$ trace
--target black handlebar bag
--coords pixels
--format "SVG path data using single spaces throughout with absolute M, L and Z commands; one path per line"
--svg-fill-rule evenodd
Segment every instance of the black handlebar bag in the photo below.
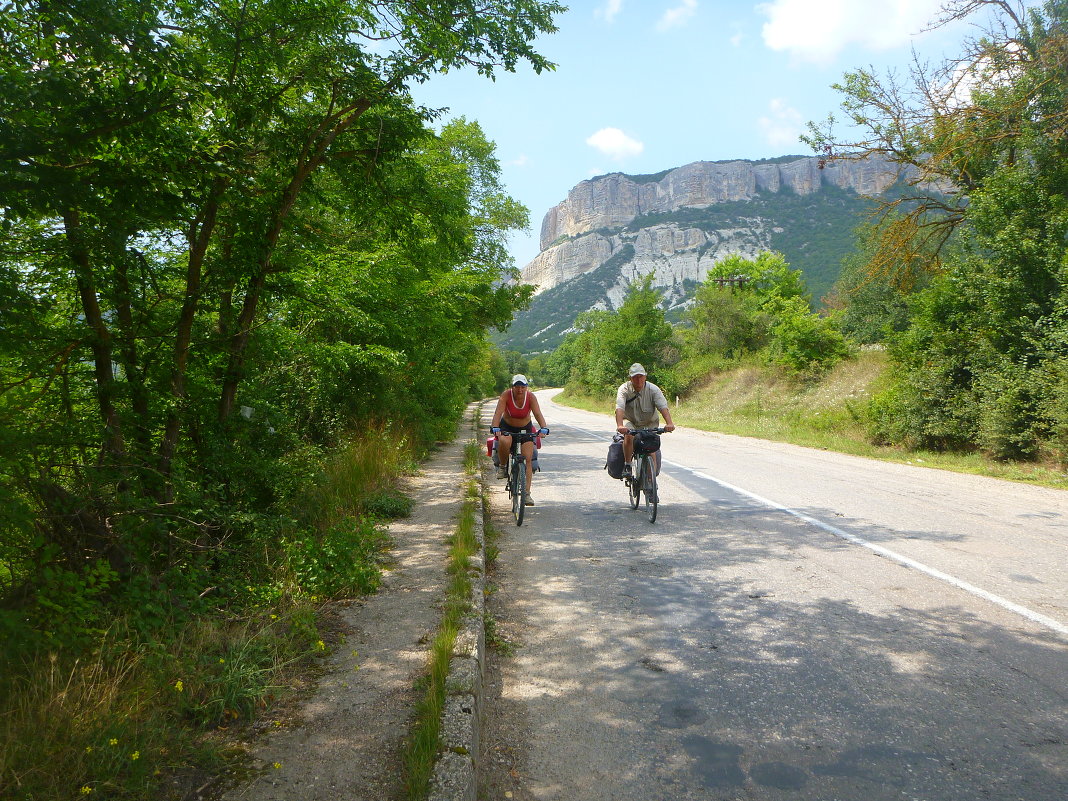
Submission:
M 636 431 L 633 436 L 635 453 L 652 454 L 657 452 L 660 448 L 661 443 L 660 436 L 654 432 L 648 432 Z

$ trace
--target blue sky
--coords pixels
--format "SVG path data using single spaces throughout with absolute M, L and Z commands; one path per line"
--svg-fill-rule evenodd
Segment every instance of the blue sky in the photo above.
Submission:
M 699 160 L 757 159 L 810 152 L 797 140 L 808 120 L 821 120 L 839 109 L 841 96 L 831 87 L 846 71 L 860 67 L 908 71 L 914 51 L 933 62 L 958 53 L 961 37 L 977 32 L 965 23 L 923 33 L 945 0 L 697 0 L 572 0 L 569 11 L 557 17 L 558 32 L 539 40 L 539 51 L 558 65 L 554 72 L 537 75 L 526 66 L 490 81 L 468 70 L 435 77 L 412 92 L 417 102 L 477 121 L 496 146 L 506 190 L 531 210 L 531 232 L 512 236 L 510 250 L 520 268 L 536 255 L 542 217 L 577 183 L 592 176 L 617 171 L 632 174 L 653 173 Z

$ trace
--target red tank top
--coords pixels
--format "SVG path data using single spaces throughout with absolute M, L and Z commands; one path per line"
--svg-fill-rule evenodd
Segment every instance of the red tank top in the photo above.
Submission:
M 506 416 L 513 418 L 524 419 L 529 417 L 531 409 L 531 395 L 528 389 L 525 397 L 524 404 L 521 408 L 516 406 L 514 400 L 514 393 L 508 389 L 506 403 Z

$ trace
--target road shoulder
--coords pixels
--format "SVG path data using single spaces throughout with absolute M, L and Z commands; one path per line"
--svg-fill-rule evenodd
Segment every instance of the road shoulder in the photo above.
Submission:
M 405 797 L 402 764 L 404 744 L 411 727 L 418 696 L 415 685 L 426 670 L 428 650 L 441 617 L 448 539 L 453 532 L 464 501 L 463 453 L 472 426 L 470 411 L 454 440 L 437 450 L 408 481 L 405 489 L 414 502 L 411 517 L 390 524 L 391 564 L 377 594 L 339 606 L 337 612 L 346 636 L 327 658 L 317 685 L 284 720 L 268 721 L 265 734 L 246 744 L 250 757 L 250 778 L 222 795 L 223 801 L 376 801 Z

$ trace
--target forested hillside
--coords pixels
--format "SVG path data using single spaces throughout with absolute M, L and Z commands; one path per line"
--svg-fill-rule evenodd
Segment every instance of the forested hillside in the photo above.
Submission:
M 791 265 L 802 272 L 814 306 L 819 307 L 838 279 L 843 260 L 857 249 L 857 229 L 867 224 L 877 208 L 877 201 L 832 186 L 806 196 L 787 191 L 761 193 L 750 200 L 725 202 L 701 208 L 683 208 L 673 212 L 644 214 L 626 226 L 631 232 L 659 225 L 672 225 L 680 229 L 696 229 L 713 234 L 727 230 L 757 227 L 767 233 L 761 242 L 747 242 L 745 247 L 758 250 L 765 248 L 782 253 Z M 617 253 L 596 268 L 535 295 L 529 307 L 519 312 L 506 330 L 492 334 L 493 341 L 501 348 L 528 354 L 547 353 L 560 345 L 577 315 L 592 308 L 609 306 L 610 294 L 632 267 L 635 255 L 633 245 L 624 244 Z M 681 321 L 684 308 L 691 303 L 699 280 L 685 279 L 657 287 L 671 320 Z M 606 237 L 620 232 L 610 229 L 603 232 Z

